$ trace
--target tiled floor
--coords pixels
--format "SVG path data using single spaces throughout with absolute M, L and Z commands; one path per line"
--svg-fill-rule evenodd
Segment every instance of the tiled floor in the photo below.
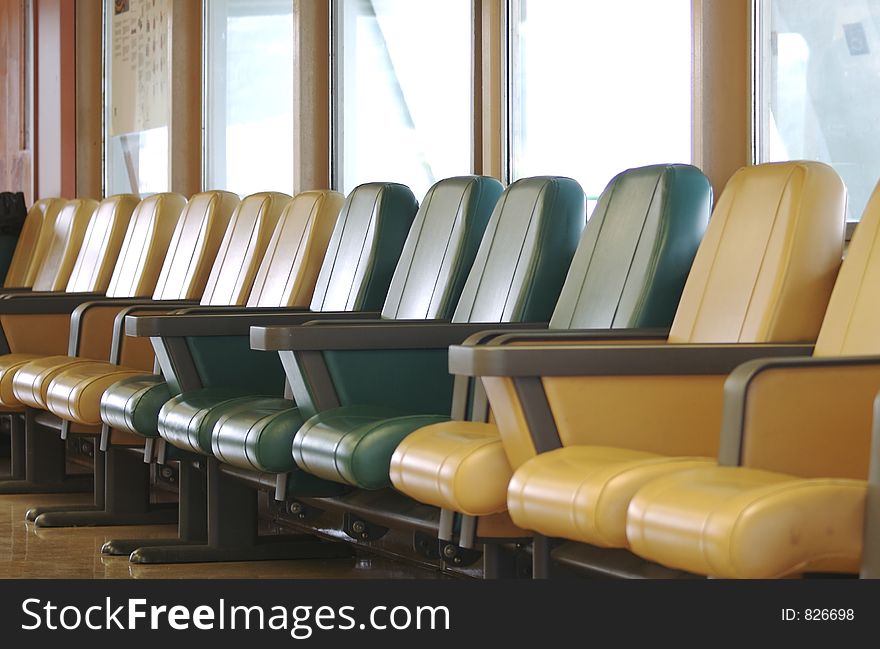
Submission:
M 93 578 L 97 579 L 158 578 L 319 578 L 342 579 L 379 578 L 440 578 L 439 573 L 380 557 L 339 559 L 141 566 L 130 564 L 126 557 L 104 557 L 99 551 L 104 542 L 112 538 L 172 537 L 177 533 L 174 526 L 50 529 L 37 528 L 31 523 L 25 522 L 24 514 L 30 506 L 83 502 L 87 497 L 83 494 L 33 495 L 0 496 L 0 578 Z

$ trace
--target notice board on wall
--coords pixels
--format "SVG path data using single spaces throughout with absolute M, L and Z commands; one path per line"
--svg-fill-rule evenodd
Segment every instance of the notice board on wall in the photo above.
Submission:
M 112 136 L 148 130 L 168 125 L 170 60 L 171 0 L 113 0 L 110 4 L 110 36 L 111 40 L 110 63 L 111 70 L 110 107 L 110 129 Z

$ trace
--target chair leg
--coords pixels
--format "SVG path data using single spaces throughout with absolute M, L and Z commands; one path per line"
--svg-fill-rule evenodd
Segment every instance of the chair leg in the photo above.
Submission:
M 79 476 L 66 476 L 66 457 L 65 442 L 53 431 L 42 430 L 34 417 L 35 409 L 28 408 L 25 413 L 24 430 L 24 475 L 20 478 L 0 481 L 0 494 L 55 493 L 68 493 L 87 492 L 93 490 L 93 477 L 89 475 Z
M 102 554 L 114 556 L 130 556 L 136 549 L 148 547 L 204 544 L 207 539 L 207 510 L 206 471 L 190 461 L 180 461 L 179 472 L 178 538 L 114 539 L 106 542 L 102 548 Z
M 346 544 L 322 541 L 309 535 L 259 537 L 257 529 L 258 521 L 257 490 L 223 473 L 216 458 L 208 458 L 207 463 L 208 536 L 207 543 L 199 545 L 180 545 L 141 547 L 133 551 L 129 558 L 131 562 L 141 564 L 269 560 L 284 559 L 350 557 L 353 550 Z
M 96 471 L 96 476 L 101 472 L 106 478 L 100 487 L 96 479 L 96 504 L 90 508 L 46 508 L 35 517 L 35 526 L 42 527 L 107 526 L 155 524 L 167 524 L 177 521 L 177 507 L 174 503 L 155 505 L 150 504 L 150 486 L 149 465 L 144 463 L 141 456 L 127 451 L 123 448 L 110 446 L 103 454 L 102 471 Z

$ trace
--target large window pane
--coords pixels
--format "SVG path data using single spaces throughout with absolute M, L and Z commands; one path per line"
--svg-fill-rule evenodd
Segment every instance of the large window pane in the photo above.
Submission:
M 690 0 L 618 0 L 601 2 L 578 0 L 511 0 L 510 23 L 511 38 L 510 157 L 512 178 L 546 174 L 571 176 L 581 183 L 592 202 L 614 175 L 627 168 L 654 163 L 691 161 L 691 124 L 692 24 Z
M 880 175 L 880 53 L 880 4 L 874 0 L 762 0 L 758 3 L 759 35 L 757 47 L 758 91 L 757 127 L 759 161 L 798 159 L 818 160 L 831 164 L 845 181 L 849 192 L 848 218 L 855 221 L 859 218 Z
M 105 129 L 105 190 L 107 194 L 128 192 L 145 194 L 166 191 L 169 187 L 169 139 L 168 124 L 170 108 L 169 80 L 170 74 L 170 60 L 171 0 L 107 0 L 105 7 L 105 26 L 107 43 L 105 65 Z
M 471 149 L 471 0 L 338 0 L 335 4 L 335 80 L 336 102 L 334 165 L 336 185 L 347 192 L 360 183 L 379 180 L 405 183 L 421 198 L 432 183 L 444 177 L 469 173 Z
M 210 189 L 225 189 L 244 195 L 260 191 L 293 192 L 293 0 L 205 0 L 206 54 L 205 58 L 206 106 L 205 186 Z

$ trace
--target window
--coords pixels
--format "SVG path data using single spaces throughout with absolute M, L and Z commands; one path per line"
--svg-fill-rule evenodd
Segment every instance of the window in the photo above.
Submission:
M 880 5 L 862 0 L 760 0 L 757 4 L 756 91 L 756 153 L 759 162 L 809 158 L 831 164 L 843 178 L 849 193 L 848 220 L 859 219 L 880 174 L 880 113 L 876 110 L 880 97 Z
M 108 195 L 127 192 L 145 194 L 167 191 L 169 187 L 169 131 L 170 95 L 169 91 L 170 59 L 171 0 L 107 0 L 105 7 L 106 48 L 105 53 L 105 126 L 105 191 Z
M 209 189 L 225 189 L 244 195 L 262 191 L 293 192 L 293 80 L 294 76 L 293 29 L 293 0 L 206 0 L 204 4 L 205 35 L 206 41 L 204 64 L 205 86 L 205 186 Z
M 612 177 L 624 169 L 654 163 L 689 162 L 692 158 L 692 21 L 690 0 L 617 0 L 610 2 L 585 2 L 581 0 L 510 0 L 510 91 L 509 98 L 510 144 L 510 167 L 512 179 L 536 175 L 566 175 L 581 182 L 591 206 Z
M 334 112 L 334 184 L 347 193 L 358 184 L 371 181 L 394 181 L 408 185 L 419 199 L 440 178 L 470 173 L 471 161 L 472 67 L 471 51 L 472 23 L 470 0 L 338 0 L 334 5 Z

